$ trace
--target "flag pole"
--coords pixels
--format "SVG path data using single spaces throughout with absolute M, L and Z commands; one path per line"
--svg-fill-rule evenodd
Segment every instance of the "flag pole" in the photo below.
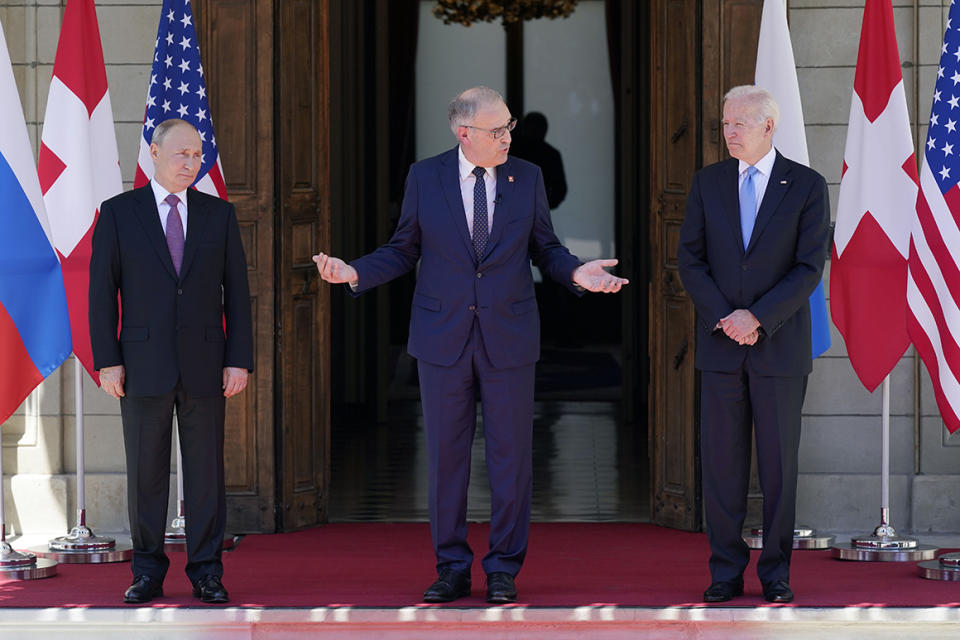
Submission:
M 173 436 L 175 445 L 177 472 L 177 494 L 178 514 L 171 522 L 169 528 L 165 534 L 165 548 L 169 550 L 186 550 L 186 540 L 184 506 L 183 473 L 182 455 L 178 429 L 178 424 L 174 431 Z
M 3 486 L 3 462 L 2 450 L 0 450 L 0 579 L 27 580 L 51 577 L 57 574 L 57 561 L 44 558 L 38 558 L 34 553 L 17 551 L 13 549 L 6 539 L 5 506 L 5 494 Z
M 889 437 L 890 425 L 890 374 L 884 378 L 882 385 L 881 440 L 881 497 L 880 522 L 870 535 L 854 536 L 849 543 L 841 543 L 833 545 L 833 557 L 844 560 L 869 561 L 922 561 L 934 559 L 938 549 L 931 545 L 919 544 L 917 539 L 898 535 L 894 527 L 890 524 L 889 509 L 889 477 L 890 455 Z
M 84 371 L 79 358 L 74 356 L 74 393 L 75 397 L 76 451 L 77 522 L 68 534 L 50 539 L 46 548 L 30 549 L 42 557 L 54 558 L 62 562 L 87 564 L 125 561 L 132 559 L 132 545 L 117 545 L 114 538 L 105 536 L 97 536 L 86 523 L 85 484 L 85 429 L 83 391 L 83 383 Z

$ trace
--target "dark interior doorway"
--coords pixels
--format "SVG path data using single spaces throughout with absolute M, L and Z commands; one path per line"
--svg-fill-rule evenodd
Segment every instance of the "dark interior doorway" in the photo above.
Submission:
M 538 365 L 534 434 L 534 520 L 645 521 L 651 517 L 646 397 L 647 369 L 646 215 L 639 203 L 646 202 L 646 188 L 638 178 L 646 152 L 637 94 L 646 78 L 645 51 L 638 44 L 645 20 L 629 2 L 584 0 L 605 5 L 608 27 L 615 30 L 606 43 L 613 63 L 609 71 L 615 99 L 615 252 L 622 262 L 617 272 L 630 276 L 632 284 L 617 296 L 588 295 L 581 299 L 537 283 L 543 336 L 541 361 Z M 329 516 L 331 521 L 383 520 L 394 521 L 426 521 L 426 476 L 415 364 L 405 351 L 413 279 L 411 275 L 355 300 L 337 290 L 333 290 L 331 478 Z M 418 0 L 364 0 L 353 5 L 342 2 L 335 17 L 344 45 L 334 88 L 333 125 L 340 139 L 334 141 L 334 181 L 341 180 L 341 200 L 333 205 L 332 251 L 349 259 L 371 250 L 388 238 L 398 218 L 403 178 L 416 153 L 412 147 L 415 101 L 410 53 L 416 50 Z M 487 520 L 489 512 L 481 422 L 475 439 L 469 519 Z M 513 110 L 518 83 L 511 74 L 523 69 L 522 32 L 508 34 L 507 101 Z

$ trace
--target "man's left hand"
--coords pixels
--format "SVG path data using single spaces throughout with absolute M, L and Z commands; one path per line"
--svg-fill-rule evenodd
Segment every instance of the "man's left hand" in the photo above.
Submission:
M 240 392 L 245 388 L 247 383 L 248 373 L 246 369 L 234 367 L 225 367 L 223 370 L 223 388 L 225 397 L 229 398 Z
M 573 282 L 588 291 L 609 293 L 618 292 L 622 286 L 629 283 L 628 279 L 618 277 L 605 271 L 604 267 L 613 267 L 618 263 L 618 259 L 598 259 L 583 264 L 574 271 L 572 277 Z
M 746 339 L 760 327 L 760 324 L 756 317 L 748 309 L 737 309 L 725 317 L 720 320 L 720 325 L 726 335 L 731 339 L 743 345 Z

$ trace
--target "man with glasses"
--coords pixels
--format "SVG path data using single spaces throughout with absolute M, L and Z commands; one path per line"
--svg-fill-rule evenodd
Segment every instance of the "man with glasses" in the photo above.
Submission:
M 439 578 L 424 592 L 424 602 L 448 602 L 470 594 L 473 553 L 467 542 L 466 512 L 472 441 L 476 426 L 476 388 L 480 390 L 491 500 L 489 550 L 482 562 L 487 578 L 486 601 L 507 604 L 518 599 L 514 581 L 526 554 L 532 494 L 532 434 L 535 363 L 539 357 L 539 321 L 530 261 L 546 276 L 565 284 L 572 291 L 617 292 L 627 281 L 604 271 L 617 260 L 597 260 L 583 264 L 560 243 L 553 230 L 541 172 L 531 163 L 508 156 L 515 121 L 497 91 L 477 86 L 458 95 L 449 106 L 447 119 L 459 145 L 449 151 L 410 166 L 398 226 L 389 243 L 349 264 L 322 253 L 313 257 L 323 280 L 348 284 L 354 296 L 409 272 L 420 261 L 411 314 L 408 350 L 417 359 L 428 456 L 430 522 Z

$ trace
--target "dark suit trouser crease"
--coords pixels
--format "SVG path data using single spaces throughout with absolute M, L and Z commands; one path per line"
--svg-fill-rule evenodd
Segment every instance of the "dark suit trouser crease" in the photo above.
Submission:
M 179 382 L 174 390 L 161 396 L 125 397 L 121 399 L 121 406 L 128 480 L 128 507 L 134 553 L 132 568 L 134 576 L 147 575 L 162 581 L 170 564 L 164 550 L 164 537 L 168 516 L 172 426 L 173 413 L 176 409 L 183 462 L 184 508 L 188 560 L 185 571 L 192 582 L 209 574 L 222 576 L 222 546 L 226 517 L 223 452 L 225 400 L 223 396 L 193 396 Z
M 807 376 L 775 377 L 757 375 L 746 368 L 730 373 L 703 371 L 701 381 L 701 446 L 703 491 L 708 539 L 711 547 L 710 570 L 714 581 L 733 580 L 742 575 L 749 561 L 750 552 L 741 535 L 746 515 L 751 453 L 751 425 L 755 426 L 759 482 L 763 495 L 763 548 L 758 561 L 757 572 L 762 584 L 789 579 L 789 565 L 792 551 L 795 516 L 798 452 L 801 428 L 801 412 L 806 386 Z
M 476 387 L 480 389 L 485 445 L 485 454 L 491 492 L 491 517 L 489 551 L 483 560 L 484 571 L 517 574 L 525 557 L 528 541 L 532 492 L 532 431 L 535 364 L 505 369 L 493 367 L 487 356 L 476 322 L 461 357 L 450 367 L 440 366 L 418 361 L 428 456 L 430 522 L 438 572 L 446 568 L 469 572 L 474 555 L 467 541 L 467 491 L 470 474 L 471 450 L 476 424 Z

